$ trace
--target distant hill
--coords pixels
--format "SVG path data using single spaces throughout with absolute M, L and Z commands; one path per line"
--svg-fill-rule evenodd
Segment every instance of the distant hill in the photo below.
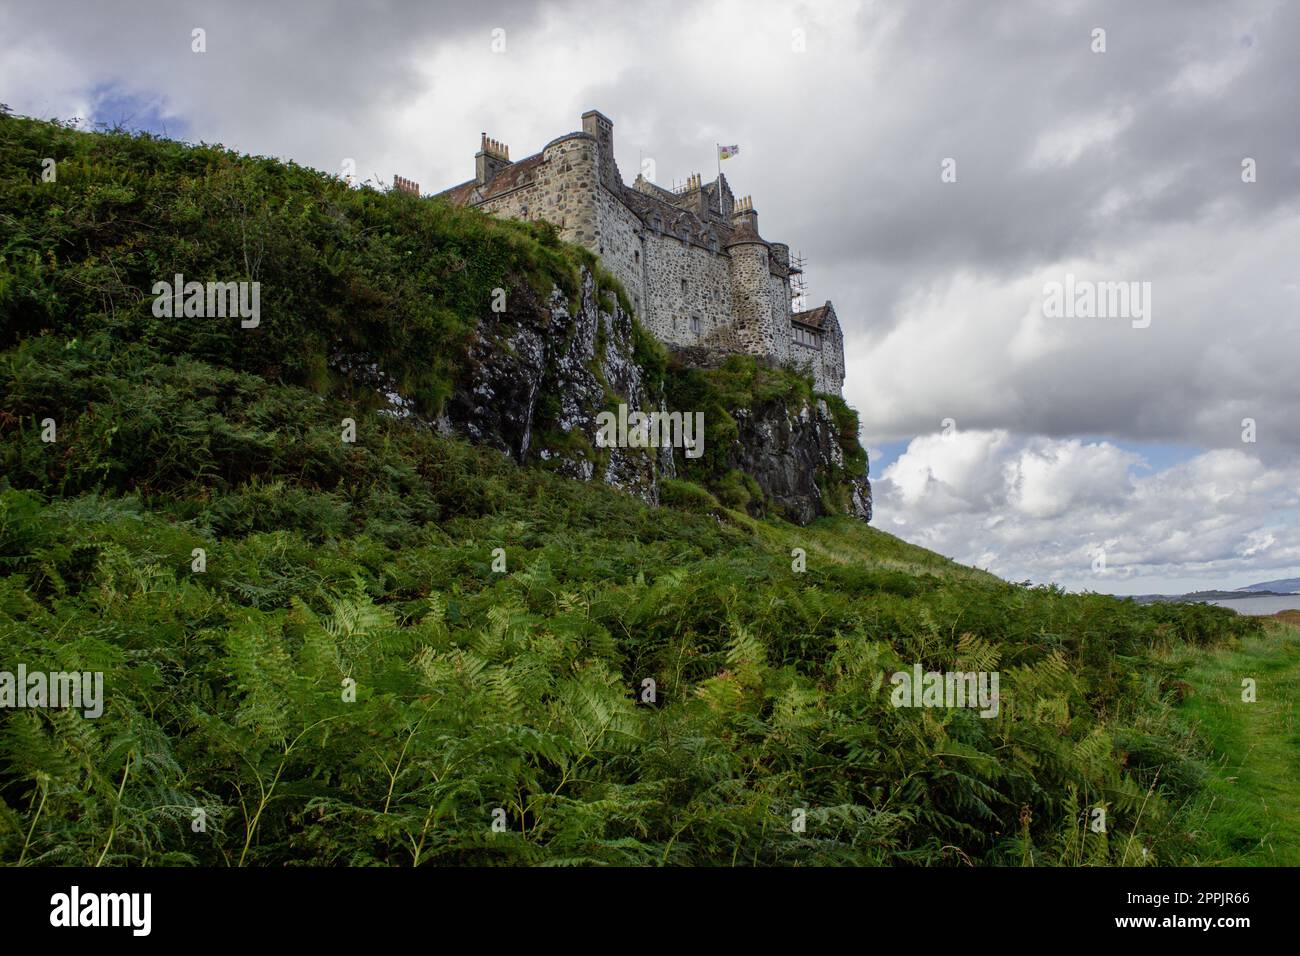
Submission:
M 1201 602 L 1240 599 L 1257 596 L 1287 596 L 1300 593 L 1300 578 L 1290 578 L 1256 584 L 1233 590 L 1205 590 L 1185 593 L 1180 595 L 1160 594 L 1132 595 L 1132 599 L 1141 604 L 1147 604 L 1157 602 Z
M 1141 604 L 1148 604 L 1158 602 L 1185 603 L 1193 603 L 1241 598 L 1245 596 L 1240 591 L 1207 590 L 1186 593 L 1181 595 L 1159 594 L 1133 595 L 1132 599 Z M 1256 594 L 1266 594 L 1272 592 L 1252 592 Z
M 1275 593 L 1282 594 L 1293 594 L 1300 593 L 1300 577 L 1294 577 L 1268 581 L 1250 585 L 1237 589 L 1238 591 Z

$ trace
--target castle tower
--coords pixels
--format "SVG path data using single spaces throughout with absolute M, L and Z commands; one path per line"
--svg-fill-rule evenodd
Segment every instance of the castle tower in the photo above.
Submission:
M 769 280 L 776 348 L 773 354 L 779 361 L 785 361 L 791 358 L 791 346 L 793 338 L 792 317 L 792 300 L 790 279 L 791 271 L 790 253 L 788 243 L 770 242 L 769 247 L 771 273 Z
M 560 228 L 561 237 L 567 241 L 582 245 L 594 253 L 601 254 L 599 217 L 600 159 L 599 142 L 584 134 L 571 134 L 549 142 L 542 151 L 544 162 L 539 169 L 537 181 L 540 196 L 546 197 L 544 217 Z
M 758 233 L 756 213 L 748 196 L 736 202 L 732 220 L 733 230 L 726 247 L 730 257 L 729 263 L 736 337 L 745 352 L 767 356 L 776 355 L 778 331 L 775 327 L 770 274 L 769 245 Z

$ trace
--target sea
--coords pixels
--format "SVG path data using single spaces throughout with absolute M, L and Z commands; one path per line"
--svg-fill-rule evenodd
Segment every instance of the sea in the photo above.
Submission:
M 1300 593 L 1291 595 L 1257 595 L 1238 598 L 1212 600 L 1207 603 L 1230 608 L 1241 614 L 1256 616 L 1273 614 L 1279 611 L 1291 609 L 1300 610 Z

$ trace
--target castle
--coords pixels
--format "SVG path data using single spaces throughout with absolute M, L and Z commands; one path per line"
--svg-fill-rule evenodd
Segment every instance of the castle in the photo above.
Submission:
M 758 232 L 757 213 L 750 198 L 735 199 L 724 176 L 708 184 L 693 174 L 679 191 L 666 190 L 639 175 L 631 187 L 624 184 L 614 158 L 612 121 L 595 110 L 582 114 L 582 129 L 552 140 L 538 153 L 511 163 L 508 147 L 484 135 L 475 158 L 475 178 L 439 194 L 451 202 L 522 220 L 547 219 L 559 228 L 562 238 L 592 250 L 629 293 L 637 319 L 666 345 L 760 356 L 811 371 L 818 391 L 840 395 L 844 376 L 843 337 L 832 303 L 804 311 L 793 311 L 791 279 L 799 273 L 786 244 L 766 241 Z

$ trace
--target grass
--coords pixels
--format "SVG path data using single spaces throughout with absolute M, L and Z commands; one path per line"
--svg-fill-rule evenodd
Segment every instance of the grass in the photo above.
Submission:
M 841 565 L 868 565 L 875 568 L 914 575 L 931 574 L 942 578 L 980 584 L 1002 584 L 1002 580 L 987 572 L 963 565 L 854 519 L 845 517 L 822 518 L 805 528 L 778 521 L 754 522 L 745 524 L 765 543 L 787 553 L 800 546 L 811 556 L 815 555 Z M 731 519 L 743 523 L 744 515 L 732 512 Z
M 1181 649 L 1179 656 L 1192 661 L 1185 679 L 1194 689 L 1182 705 L 1182 711 L 1212 749 L 1209 781 L 1188 816 L 1196 820 L 1200 864 L 1243 866 L 1300 866 L 1300 709 L 1300 612 L 1281 612 L 1261 636 L 1244 638 L 1238 646 L 1204 654 Z M 1242 701 L 1242 678 L 1256 680 L 1256 703 Z

